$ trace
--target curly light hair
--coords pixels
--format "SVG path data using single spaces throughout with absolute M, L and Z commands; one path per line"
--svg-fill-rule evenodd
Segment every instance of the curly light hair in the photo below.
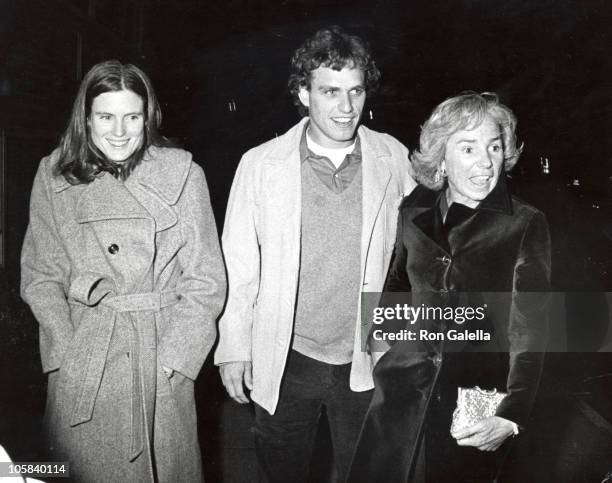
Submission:
M 510 171 L 516 164 L 523 149 L 523 145 L 518 145 L 516 135 L 517 119 L 513 112 L 506 106 L 500 103 L 497 94 L 488 92 L 480 93 L 469 91 L 447 99 L 437 106 L 421 128 L 419 147 L 410 157 L 417 177 L 417 181 L 431 189 L 439 190 L 444 187 L 445 179 L 439 175 L 440 165 L 444 158 L 448 140 L 456 132 L 462 130 L 469 130 L 477 128 L 488 115 L 499 125 L 503 146 L 505 171 Z

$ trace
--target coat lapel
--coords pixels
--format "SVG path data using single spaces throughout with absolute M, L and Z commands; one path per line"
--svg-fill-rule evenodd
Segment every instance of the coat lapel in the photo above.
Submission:
M 124 183 L 116 179 L 108 173 L 103 173 L 99 178 L 88 184 L 81 194 L 77 202 L 76 209 L 76 218 L 79 223 L 113 219 L 140 218 L 151 218 L 149 214 L 124 185 Z
M 177 201 L 185 184 L 192 157 L 185 151 L 165 148 L 162 155 L 161 149 L 152 147 L 141 163 L 124 183 L 116 179 L 108 173 L 104 173 L 93 182 L 85 187 L 77 202 L 77 219 L 78 223 L 112 219 L 141 218 L 152 219 L 155 223 L 155 230 L 158 232 L 174 226 L 178 220 L 176 213 L 172 207 Z M 58 185 L 57 190 L 64 189 L 63 185 Z
M 497 184 L 488 196 L 474 209 L 458 204 L 453 204 L 448 212 L 446 222 L 449 234 L 448 239 L 451 247 L 461 247 L 455 254 L 465 250 L 469 250 L 476 244 L 480 243 L 483 227 L 498 225 L 500 218 L 513 214 L 512 199 L 507 188 L 507 182 L 503 173 Z
M 265 158 L 264 162 L 266 166 L 265 175 L 266 196 L 270 201 L 269 208 L 275 211 L 279 221 L 289 221 L 292 232 L 298 237 L 301 220 L 301 166 L 299 148 L 301 137 L 308 118 L 305 118 L 285 134 L 286 141 L 278 144 Z
M 470 245 L 470 240 L 475 240 L 478 229 L 477 221 L 485 217 L 496 216 L 500 214 L 512 215 L 512 201 L 508 191 L 506 177 L 502 175 L 495 187 L 476 209 L 459 204 L 454 204 L 448 209 L 446 223 L 444 223 L 440 210 L 441 197 L 444 196 L 444 191 L 436 192 L 428 190 L 422 190 L 424 194 L 415 203 L 415 208 L 423 208 L 423 211 L 415 216 L 412 221 L 420 230 L 427 237 L 450 255 L 455 255 L 450 247 L 461 246 L 465 248 Z M 461 227 L 460 231 L 452 229 L 457 227 Z
M 126 186 L 147 211 L 155 221 L 156 232 L 160 232 L 172 227 L 178 222 L 178 217 L 172 206 L 176 204 L 186 182 L 191 162 L 191 155 L 185 151 L 174 149 L 165 149 L 162 154 L 159 148 L 151 147 L 143 161 L 126 182 Z
M 413 218 L 413 223 L 419 228 L 422 233 L 432 241 L 440 248 L 450 255 L 451 251 L 443 223 L 442 216 L 438 207 L 438 203 L 436 202 L 433 207 L 427 209 Z
M 370 135 L 367 129 L 360 127 L 359 132 L 362 150 L 363 200 L 363 231 L 369 239 L 386 193 L 387 187 L 391 178 L 391 174 L 386 161 L 391 155 L 389 148 L 385 145 L 379 142 L 377 138 Z
M 146 189 L 146 187 L 137 183 L 129 183 L 128 186 L 130 191 L 133 195 L 147 212 L 155 220 L 155 231 L 159 232 L 172 227 L 178 222 L 178 217 L 172 208 L 153 192 Z
M 137 182 L 153 193 L 160 199 L 168 205 L 172 205 L 176 204 L 181 194 L 190 170 L 192 158 L 190 153 L 181 149 L 164 148 L 150 147 L 143 161 L 128 180 L 127 185 Z

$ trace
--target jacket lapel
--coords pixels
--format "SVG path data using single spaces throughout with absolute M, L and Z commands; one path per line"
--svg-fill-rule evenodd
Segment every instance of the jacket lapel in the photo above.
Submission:
M 452 254 L 451 245 L 467 247 L 470 239 L 475 239 L 475 221 L 491 214 L 489 213 L 512 215 L 512 201 L 508 191 L 506 177 L 502 175 L 495 187 L 487 197 L 475 209 L 459 204 L 454 204 L 448 209 L 446 223 L 444 223 L 440 210 L 441 197 L 444 196 L 444 190 L 436 193 L 429 190 L 416 202 L 415 207 L 424 209 L 424 211 L 416 215 L 412 220 L 422 233 L 450 255 Z M 450 230 L 461 225 L 461 230 Z
M 191 162 L 191 155 L 186 151 L 175 149 L 165 149 L 162 156 L 160 148 L 151 147 L 146 157 L 126 182 L 126 186 L 151 216 L 155 221 L 156 231 L 159 232 L 172 227 L 178 222 L 178 218 L 172 206 L 176 204 L 186 182 Z
M 104 173 L 82 190 L 77 203 L 77 222 L 82 223 L 101 220 L 130 218 L 139 219 L 152 219 L 155 223 L 155 230 L 159 232 L 175 225 L 178 219 L 172 205 L 176 204 L 187 178 L 192 157 L 186 151 L 171 149 L 164 149 L 162 158 L 160 149 L 152 146 L 140 165 L 139 165 L 125 182 L 116 179 L 108 173 Z M 56 191 L 65 189 L 63 184 L 58 184 Z
M 266 166 L 265 175 L 266 197 L 270 202 L 267 208 L 272 209 L 277 216 L 279 221 L 287 221 L 291 223 L 289 227 L 294 235 L 298 238 L 301 219 L 301 163 L 299 149 L 301 137 L 308 118 L 304 118 L 301 122 L 288 131 L 284 136 L 284 142 L 280 143 L 265 157 L 264 162 Z
M 366 128 L 360 127 L 358 132 L 360 137 L 362 152 L 363 199 L 363 232 L 369 241 L 376 220 L 380 212 L 381 208 L 391 176 L 386 160 L 391 154 L 388 147 L 378 141 L 376 137 L 370 135 Z
M 140 218 L 151 218 L 149 214 L 124 185 L 124 183 L 116 179 L 108 173 L 103 173 L 100 177 L 88 184 L 81 194 L 77 202 L 76 209 L 76 218 L 79 223 L 113 219 Z
M 483 227 L 498 225 L 500 218 L 513 214 L 512 199 L 507 188 L 507 181 L 502 173 L 495 187 L 485 199 L 481 201 L 477 208 L 473 209 L 460 204 L 453 204 L 447 215 L 446 224 L 449 234 L 448 239 L 450 245 L 460 252 L 469 249 L 475 244 L 480 243 Z
M 178 222 L 178 217 L 172 208 L 153 192 L 146 189 L 146 186 L 134 182 L 130 183 L 125 182 L 129 190 L 147 212 L 155 220 L 155 231 L 159 232 L 172 227 Z
M 440 248 L 450 255 L 451 251 L 445 230 L 441 214 L 438 205 L 437 201 L 433 206 L 427 209 L 413 218 L 413 222 L 420 230 L 424 235 L 432 241 Z

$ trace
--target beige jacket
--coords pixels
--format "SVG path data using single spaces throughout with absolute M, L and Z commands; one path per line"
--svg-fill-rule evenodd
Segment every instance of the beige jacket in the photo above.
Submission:
M 275 411 L 287 356 L 291 344 L 300 259 L 301 185 L 299 145 L 307 117 L 285 134 L 251 150 L 244 155 L 237 170 L 230 195 L 222 239 L 222 245 L 228 274 L 229 294 L 226 308 L 219 325 L 220 340 L 215 355 L 215 364 L 237 361 L 253 361 L 253 384 L 252 399 L 271 413 Z M 361 280 L 363 291 L 377 292 L 382 290 L 395 240 L 396 224 L 399 202 L 417 185 L 411 177 L 407 149 L 394 138 L 361 126 L 358 132 L 361 142 L 363 170 L 363 224 L 361 240 Z M 362 350 L 360 309 L 355 312 L 355 340 L 350 382 L 352 391 L 364 391 L 373 388 L 371 356 Z

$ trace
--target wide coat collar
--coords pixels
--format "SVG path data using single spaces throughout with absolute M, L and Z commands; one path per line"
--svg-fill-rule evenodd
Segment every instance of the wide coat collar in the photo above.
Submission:
M 155 220 L 155 231 L 162 231 L 175 225 L 178 221 L 176 213 L 171 206 L 176 204 L 185 184 L 191 163 L 191 156 L 188 152 L 178 149 L 151 147 L 140 164 L 124 183 L 105 171 L 92 182 L 86 185 L 71 185 L 62 177 L 54 177 L 54 191 L 58 193 L 68 189 L 78 190 L 75 215 L 77 222 L 82 223 L 104 220 L 146 218 Z
M 407 198 L 407 206 L 417 208 L 418 213 L 412 220 L 415 225 L 429 238 L 448 254 L 452 251 L 449 243 L 448 234 L 451 229 L 479 216 L 486 212 L 509 216 L 513 214 L 512 199 L 508 190 L 506 177 L 502 175 L 495 187 L 483 201 L 475 208 L 470 208 L 464 205 L 454 203 L 448 210 L 446 224 L 443 219 L 440 206 L 445 193 L 443 189 L 437 192 L 420 186 Z

